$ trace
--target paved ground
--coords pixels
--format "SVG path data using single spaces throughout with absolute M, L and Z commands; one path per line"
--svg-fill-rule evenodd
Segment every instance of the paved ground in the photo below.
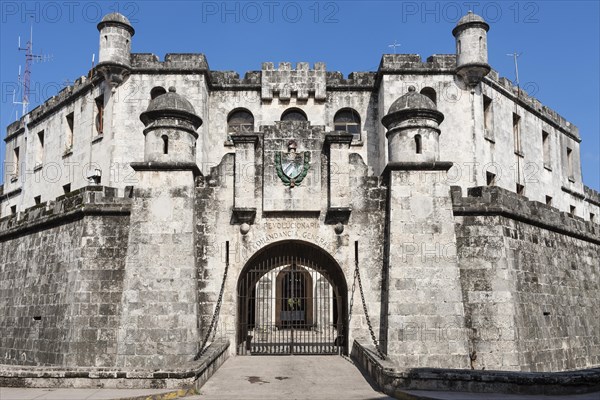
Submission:
M 165 390 L 139 389 L 69 389 L 71 388 L 60 389 L 28 388 L 30 389 L 0 387 L 0 400 L 105 400 L 129 398 L 144 396 L 150 396 L 166 392 Z
M 181 398 L 187 400 L 212 400 L 227 399 L 254 400 L 287 399 L 285 400 L 315 399 L 382 400 L 391 398 L 377 391 L 353 364 L 347 359 L 336 356 L 257 356 L 253 357 L 230 357 L 200 391 L 200 395 Z M 164 390 L 106 389 L 25 389 L 0 387 L 0 400 L 99 400 L 137 398 L 174 399 L 173 393 L 166 394 Z M 406 391 L 406 399 L 475 400 L 600 400 L 600 393 L 559 396 L 536 396 L 419 391 Z
M 373 389 L 358 369 L 349 361 L 339 356 L 257 356 L 253 357 L 238 357 L 230 358 L 200 390 L 201 395 L 188 397 L 187 400 L 197 400 L 238 399 L 253 400 L 284 399 L 288 400 L 301 399 L 341 399 L 382 400 L 391 398 Z

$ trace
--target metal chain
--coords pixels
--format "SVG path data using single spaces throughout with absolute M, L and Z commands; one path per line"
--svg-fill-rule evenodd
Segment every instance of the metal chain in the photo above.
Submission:
M 385 360 L 385 356 L 381 350 L 379 346 L 378 340 L 376 338 L 371 322 L 368 312 L 367 306 L 365 298 L 361 279 L 358 262 L 357 260 L 355 270 L 355 277 L 357 278 L 364 312 L 369 331 L 376 350 L 378 355 L 380 359 Z
M 214 333 L 212 337 L 213 342 L 216 334 L 215 326 L 218 319 L 222 302 L 225 286 L 229 266 L 229 262 L 227 260 L 225 267 L 223 278 L 219 295 L 216 306 L 214 311 L 209 329 L 206 333 L 199 351 L 194 358 L 194 360 L 198 360 L 205 352 L 207 348 L 207 344 L 214 328 Z
M 354 292 L 355 294 L 357 276 L 358 268 L 355 268 L 351 293 L 349 309 L 348 318 L 348 328 L 349 328 L 352 315 L 354 299 Z

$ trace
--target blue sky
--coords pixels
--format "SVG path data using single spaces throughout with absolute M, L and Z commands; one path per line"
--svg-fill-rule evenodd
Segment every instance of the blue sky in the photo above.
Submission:
M 399 53 L 419 53 L 424 59 L 434 53 L 454 53 L 454 40 L 451 31 L 457 20 L 470 9 L 483 16 L 491 25 L 488 39 L 490 64 L 504 76 L 514 80 L 514 63 L 507 53 L 520 52 L 519 67 L 521 85 L 541 101 L 579 127 L 583 143 L 581 147 L 584 183 L 600 191 L 600 10 L 598 1 L 429 1 L 256 1 L 234 2 L 210 1 L 99 1 L 2 1 L 1 5 L 0 46 L 0 79 L 2 90 L 0 118 L 3 129 L 15 119 L 15 111 L 21 108 L 13 104 L 13 88 L 17 87 L 18 67 L 24 64 L 24 53 L 17 50 L 17 37 L 21 36 L 22 46 L 26 41 L 33 21 L 34 53 L 52 55 L 52 61 L 32 65 L 31 109 L 56 93 L 68 82 L 87 73 L 94 53 L 98 52 L 98 35 L 96 24 L 107 12 L 118 11 L 130 18 L 136 30 L 133 40 L 133 52 L 153 52 L 162 59 L 167 52 L 205 53 L 212 70 L 236 70 L 242 75 L 249 70 L 259 70 L 263 61 L 326 62 L 328 70 L 338 70 L 346 74 L 355 71 L 376 70 L 382 54 L 394 52 L 389 46 L 397 40 Z M 4 157 L 4 144 L 2 140 L 0 152 Z

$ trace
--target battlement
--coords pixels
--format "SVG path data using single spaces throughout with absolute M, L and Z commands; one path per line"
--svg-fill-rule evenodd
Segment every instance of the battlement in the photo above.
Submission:
M 375 82 L 377 74 L 374 72 L 351 72 L 346 79 L 341 72 L 336 71 L 326 72 L 326 80 L 327 88 L 334 90 L 338 89 L 361 90 L 374 90 L 375 86 Z
M 128 214 L 130 201 L 128 198 L 118 197 L 116 188 L 100 186 L 87 186 L 64 195 L 60 196 L 53 201 L 44 202 L 12 215 L 7 216 L 0 219 L 0 240 L 7 237 L 13 237 L 21 232 L 28 232 L 35 227 L 47 225 L 66 219 L 75 219 L 78 215 L 91 214 L 110 214 L 115 215 Z
M 198 73 L 207 72 L 209 69 L 208 63 L 204 54 L 196 53 L 169 53 L 165 55 L 164 61 L 160 61 L 159 57 L 154 54 L 148 53 L 141 53 L 137 54 L 131 54 L 131 66 L 134 72 L 158 73 L 165 72 L 193 72 Z
M 73 101 L 80 96 L 88 92 L 92 87 L 92 81 L 94 80 L 82 75 L 73 84 L 62 89 L 57 95 L 53 96 L 37 107 L 30 111 L 27 115 L 29 119 L 28 126 L 33 126 L 41 119 L 54 112 L 58 109 L 62 107 L 67 103 Z M 5 141 L 7 141 L 24 132 L 25 124 L 25 118 L 23 117 L 8 126 Z
M 213 88 L 220 89 L 238 89 L 242 88 L 251 90 L 252 89 L 260 89 L 261 83 L 261 71 L 247 71 L 242 80 L 236 71 L 210 71 L 210 83 Z
M 600 192 L 597 191 L 589 187 L 584 185 L 583 188 L 584 190 L 585 200 L 592 204 L 596 205 L 596 206 L 600 207 Z
M 378 74 L 411 73 L 453 73 L 456 66 L 456 55 L 452 54 L 435 54 L 427 58 L 425 63 L 419 54 L 386 54 L 382 56 L 378 70 Z
M 309 64 L 305 62 L 301 62 L 297 63 L 296 68 L 292 70 L 291 63 L 287 62 L 283 62 L 279 63 L 279 67 L 275 68 L 273 62 L 266 62 L 262 64 L 262 76 L 261 97 L 265 100 L 270 100 L 274 98 L 274 93 L 278 93 L 279 98 L 283 100 L 291 99 L 292 93 L 296 93 L 298 99 L 308 99 L 310 93 L 314 93 L 315 100 L 326 100 L 326 67 L 324 63 L 320 62 L 315 63 L 313 69 L 309 69 Z
M 493 186 L 474 187 L 468 189 L 467 196 L 463 197 L 461 188 L 457 186 L 451 186 L 451 194 L 455 216 L 482 215 L 499 215 L 514 219 L 549 230 L 557 232 L 593 243 L 600 244 L 600 225 L 596 224 L 573 215 L 536 201 L 529 201 L 527 197 L 520 195 L 499 187 Z
M 525 91 L 513 84 L 509 79 L 500 76 L 497 71 L 491 70 L 484 81 L 494 88 L 499 89 L 510 96 L 512 100 L 518 103 L 529 111 L 547 120 L 575 140 L 579 142 L 581 141 L 578 128 L 555 111 L 545 106 L 537 99 L 531 96 Z

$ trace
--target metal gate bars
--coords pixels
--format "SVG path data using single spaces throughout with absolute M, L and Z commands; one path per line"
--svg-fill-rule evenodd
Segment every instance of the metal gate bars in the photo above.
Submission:
M 328 354 L 337 354 L 343 351 L 344 331 L 344 319 L 339 287 L 329 274 L 326 268 L 304 257 L 295 255 L 264 257 L 249 266 L 241 278 L 238 288 L 238 332 L 237 355 Z

